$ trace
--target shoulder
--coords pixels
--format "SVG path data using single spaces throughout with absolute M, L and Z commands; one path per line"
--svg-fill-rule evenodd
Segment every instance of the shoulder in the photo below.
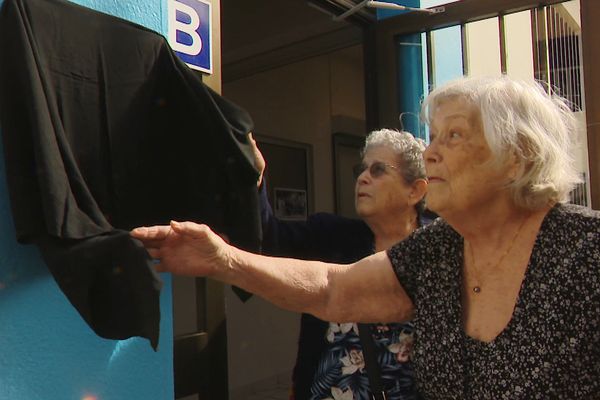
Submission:
M 566 237 L 585 236 L 591 239 L 595 238 L 598 239 L 600 234 L 600 212 L 589 208 L 571 204 L 556 204 L 548 213 L 542 224 L 541 230 L 545 234 L 550 235 L 558 239 L 560 237 L 562 242 Z
M 395 247 L 404 243 L 408 246 L 415 247 L 425 247 L 430 248 L 433 246 L 440 245 L 446 242 L 455 240 L 460 237 L 456 231 L 444 220 L 439 217 L 433 220 L 422 219 L 422 225 L 411 234 L 405 241 L 398 243 Z
M 558 204 L 549 211 L 540 229 L 532 255 L 532 259 L 537 266 L 534 273 L 539 275 L 535 275 L 540 282 L 547 281 L 557 282 L 557 286 L 573 289 L 571 294 L 578 299 L 584 298 L 600 300 L 597 296 L 600 292 L 600 277 L 598 273 L 600 266 L 600 212 L 583 207 L 569 204 Z
M 388 256 L 394 265 L 398 264 L 400 259 L 411 263 L 419 260 L 430 259 L 432 260 L 444 255 L 449 249 L 454 247 L 462 240 L 460 236 L 446 221 L 441 218 L 437 218 L 427 224 L 417 229 L 407 238 L 403 241 L 398 243 L 388 250 Z
M 540 228 L 537 240 L 542 250 L 547 253 L 557 255 L 559 254 L 564 255 L 569 254 L 573 257 L 583 257 L 587 254 L 595 254 L 594 258 L 598 258 L 599 253 L 598 249 L 600 241 L 600 212 L 585 207 L 569 204 L 557 204 L 548 212 Z
M 566 221 L 579 221 L 581 222 L 586 221 L 589 223 L 596 224 L 600 223 L 600 211 L 593 210 L 587 207 L 572 204 L 562 203 L 558 203 L 548 212 L 548 217 L 555 220 Z
M 447 224 L 442 218 L 438 218 L 431 223 L 416 230 L 407 238 L 403 241 L 398 243 L 388 250 L 387 255 L 397 278 L 409 296 L 415 301 L 419 292 L 430 290 L 439 290 L 434 286 L 439 282 L 452 280 L 455 276 L 458 269 L 456 263 L 462 250 L 462 237 Z

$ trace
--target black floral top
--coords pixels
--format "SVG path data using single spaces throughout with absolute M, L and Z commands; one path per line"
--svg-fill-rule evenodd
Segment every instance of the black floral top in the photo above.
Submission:
M 556 205 L 546 216 L 537 237 L 511 320 L 503 332 L 489 344 L 469 337 L 464 333 L 461 316 L 461 291 L 463 256 L 463 239 L 444 221 L 439 219 L 389 250 L 388 254 L 399 280 L 415 303 L 415 341 L 413 359 L 417 384 L 424 399 L 587 399 L 600 398 L 600 213 L 574 205 Z

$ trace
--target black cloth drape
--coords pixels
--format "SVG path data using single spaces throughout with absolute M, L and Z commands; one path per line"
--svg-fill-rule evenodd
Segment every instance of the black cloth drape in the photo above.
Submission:
M 51 273 L 69 300 L 95 332 L 102 337 L 117 339 L 139 336 L 148 338 L 155 349 L 158 343 L 160 278 L 152 271 L 152 260 L 138 242 L 130 238 L 128 231 L 135 226 L 167 223 L 170 219 L 206 222 L 241 247 L 257 251 L 260 241 L 260 224 L 255 183 L 257 176 L 246 134 L 252 127 L 252 120 L 245 111 L 218 95 L 202 83 L 200 75 L 190 69 L 176 57 L 163 36 L 136 24 L 61 0 L 5 0 L 0 15 L 0 119 L 11 207 L 18 241 L 38 245 Z

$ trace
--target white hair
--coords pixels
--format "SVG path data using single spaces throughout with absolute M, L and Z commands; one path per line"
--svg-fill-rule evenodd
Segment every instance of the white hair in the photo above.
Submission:
M 519 167 L 516 177 L 509 185 L 515 202 L 518 206 L 531 209 L 536 209 L 553 202 L 565 202 L 574 185 L 581 181 L 573 158 L 577 128 L 576 121 L 565 99 L 555 95 L 549 95 L 539 83 L 514 80 L 505 76 L 499 77 L 459 78 L 433 90 L 424 101 L 422 107 L 422 118 L 430 124 L 438 104 L 450 98 L 461 98 L 476 106 L 480 112 L 484 135 L 492 153 L 496 165 L 505 165 L 512 157 L 516 157 Z
M 406 183 L 411 184 L 418 179 L 426 179 L 426 173 L 424 165 L 423 153 L 426 147 L 425 143 L 422 139 L 416 138 L 410 133 L 406 131 L 400 131 L 389 129 L 382 129 L 370 132 L 365 140 L 365 144 L 361 153 L 362 157 L 370 149 L 376 147 L 384 147 L 392 149 L 396 155 L 400 168 L 401 174 Z M 425 199 L 423 199 L 416 205 L 417 211 L 422 211 L 425 206 Z
M 389 129 L 382 129 L 371 132 L 366 138 L 364 147 L 361 154 L 364 155 L 370 149 L 374 147 L 385 147 L 390 148 L 395 152 L 402 171 L 402 175 L 407 183 L 411 183 L 418 179 L 425 179 L 426 175 L 423 158 L 423 152 L 426 148 L 426 144 L 422 139 L 416 138 L 408 132 Z

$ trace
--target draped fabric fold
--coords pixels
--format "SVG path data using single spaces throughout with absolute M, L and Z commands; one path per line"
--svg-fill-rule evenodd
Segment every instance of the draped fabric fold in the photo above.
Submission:
M 170 219 L 204 222 L 228 236 L 234 244 L 250 250 L 257 250 L 260 242 L 260 225 L 256 187 L 257 174 L 246 135 L 252 128 L 252 120 L 246 112 L 204 85 L 200 75 L 177 58 L 163 36 L 139 25 L 61 0 L 5 0 L 0 15 L 0 121 L 12 213 L 18 242 L 36 244 L 56 281 L 69 300 L 94 331 L 104 338 L 121 339 L 136 336 L 148 338 L 155 349 L 158 343 L 160 277 L 152 270 L 152 261 L 144 249 L 127 234 L 135 226 L 168 223 Z

